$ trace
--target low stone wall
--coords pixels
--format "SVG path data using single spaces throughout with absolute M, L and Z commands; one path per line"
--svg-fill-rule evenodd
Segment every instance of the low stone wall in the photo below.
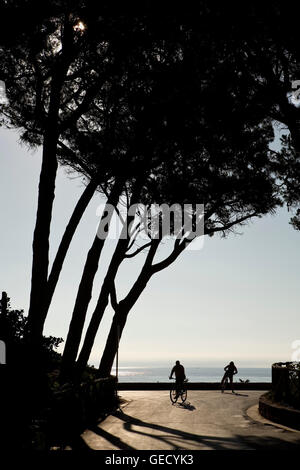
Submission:
M 276 403 L 283 403 L 293 408 L 300 410 L 300 362 L 281 362 L 272 364 L 272 397 Z
M 269 420 L 295 429 L 300 430 L 300 410 L 297 410 L 283 404 L 280 404 L 273 401 L 269 393 L 268 393 L 259 398 L 259 411 L 261 415 L 265 418 Z
M 124 390 L 170 390 L 173 381 L 168 382 L 146 383 L 138 382 L 140 383 L 124 383 L 120 382 L 117 384 L 117 388 L 119 391 Z M 271 383 L 242 383 L 238 382 L 234 384 L 234 390 L 259 390 L 266 391 L 271 389 Z M 203 382 L 199 383 L 195 382 L 187 382 L 186 386 L 188 390 L 220 390 L 220 383 L 209 383 Z M 230 391 L 230 385 L 229 388 Z

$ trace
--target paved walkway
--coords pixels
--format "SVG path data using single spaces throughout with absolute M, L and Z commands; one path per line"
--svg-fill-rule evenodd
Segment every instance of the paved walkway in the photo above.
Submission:
M 84 432 L 82 437 L 86 445 L 92 449 L 99 450 L 177 450 L 181 449 L 202 450 L 217 450 L 282 449 L 300 450 L 300 432 L 295 432 L 273 425 L 259 417 L 256 408 L 261 391 L 245 391 L 234 394 L 227 392 L 223 394 L 218 391 L 193 391 L 189 390 L 187 402 L 183 405 L 170 403 L 168 391 L 121 391 L 120 395 L 124 402 L 120 410 L 109 416 L 97 426 Z M 250 407 L 249 415 L 247 411 Z

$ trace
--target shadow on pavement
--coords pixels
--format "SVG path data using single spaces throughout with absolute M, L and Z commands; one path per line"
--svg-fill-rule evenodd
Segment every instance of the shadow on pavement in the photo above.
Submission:
M 172 405 L 178 407 L 176 408 L 185 409 L 191 411 L 195 410 L 196 409 L 195 406 L 193 406 L 190 402 L 178 403 L 179 402 L 175 403 Z
M 228 437 L 209 436 L 199 435 L 161 425 L 146 422 L 128 415 L 121 411 L 118 411 L 113 415 L 124 422 L 123 429 L 128 432 L 163 442 L 171 449 L 199 449 L 203 448 L 215 450 L 251 450 L 300 450 L 300 440 L 288 441 L 279 437 L 250 435 L 251 436 L 239 435 L 235 435 Z M 123 441 L 119 438 L 95 426 L 91 430 L 100 436 L 106 439 L 121 450 L 138 450 Z M 152 434 L 153 430 L 164 434 Z M 147 447 L 143 446 L 138 449 L 147 449 Z M 130 433 L 128 436 L 130 441 Z
M 136 450 L 135 448 L 122 441 L 121 439 L 114 435 L 110 433 L 95 425 L 89 428 L 90 430 L 99 436 L 104 438 L 111 443 L 120 449 L 125 450 Z

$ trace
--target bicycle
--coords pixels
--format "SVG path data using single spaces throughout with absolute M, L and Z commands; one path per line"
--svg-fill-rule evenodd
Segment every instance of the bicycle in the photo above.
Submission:
M 227 385 L 229 381 L 229 377 L 227 375 L 224 380 L 222 385 L 221 386 L 221 390 L 223 394 L 224 392 L 224 391 L 227 387 Z
M 222 385 L 221 386 L 221 391 L 223 394 L 225 389 L 226 389 L 229 382 L 229 377 L 230 376 L 226 375 Z M 234 393 L 233 391 L 232 389 L 232 393 Z M 235 375 L 234 373 L 233 375 Z
M 178 398 L 181 397 L 182 403 L 186 401 L 187 395 L 187 391 L 186 384 L 188 381 L 188 379 L 185 379 L 182 384 L 180 389 L 178 389 L 178 384 L 176 384 L 176 382 L 173 384 L 170 390 L 170 399 L 173 404 L 177 402 Z

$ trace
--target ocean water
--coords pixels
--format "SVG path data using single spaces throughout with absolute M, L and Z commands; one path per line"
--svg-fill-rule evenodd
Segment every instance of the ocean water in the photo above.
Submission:
M 122 366 L 118 368 L 118 378 L 119 382 L 168 382 L 171 369 L 166 367 L 134 366 Z M 185 366 L 185 371 L 189 382 L 220 382 L 224 373 L 224 369 L 221 367 L 191 367 Z M 271 382 L 271 368 L 252 368 L 238 367 L 238 373 L 234 377 L 234 381 L 239 382 L 239 379 L 245 380 L 247 379 L 251 382 Z M 111 371 L 115 375 L 116 371 L 115 368 Z

